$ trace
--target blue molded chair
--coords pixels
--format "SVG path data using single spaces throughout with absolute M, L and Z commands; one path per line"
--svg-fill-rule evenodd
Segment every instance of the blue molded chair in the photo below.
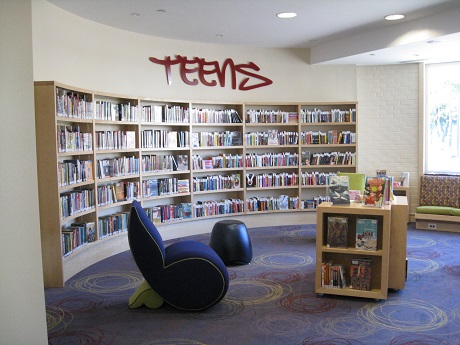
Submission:
M 139 202 L 134 200 L 132 204 L 128 232 L 128 239 L 131 252 L 140 271 L 146 280 L 129 299 L 129 308 L 135 308 L 145 305 L 151 308 L 158 308 L 165 302 L 176 308 L 189 311 L 196 311 L 205 309 L 219 302 L 225 295 L 228 289 L 229 281 L 228 272 L 223 262 L 213 249 L 207 245 L 198 241 L 188 240 L 181 241 L 170 245 L 165 248 L 161 236 L 153 223 L 142 208 Z

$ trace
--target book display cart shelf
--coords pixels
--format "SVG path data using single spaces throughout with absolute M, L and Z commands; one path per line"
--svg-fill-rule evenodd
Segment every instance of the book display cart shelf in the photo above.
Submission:
M 172 234 L 178 226 L 186 231 L 180 235 L 194 235 L 193 229 L 207 227 L 221 217 L 234 217 L 250 223 L 252 218 L 260 226 L 286 219 L 303 224 L 307 213 L 316 211 L 315 200 L 327 195 L 327 177 L 339 171 L 355 172 L 357 164 L 356 102 L 280 103 L 227 103 L 154 100 L 96 92 L 51 81 L 37 81 L 35 85 L 35 103 L 41 237 L 45 287 L 61 287 L 65 281 L 91 264 L 128 249 L 126 234 L 129 208 L 133 199 L 139 200 L 159 229 Z
M 406 253 L 408 209 L 407 198 L 403 196 L 397 196 L 392 204 L 376 207 L 364 206 L 360 203 L 352 203 L 348 205 L 333 205 L 328 202 L 320 204 L 317 209 L 316 265 L 315 282 L 315 292 L 320 295 L 325 294 L 368 298 L 379 300 L 387 298 L 388 289 L 400 290 L 404 288 L 407 274 Z M 356 247 L 356 225 L 358 219 L 371 219 L 377 221 L 377 239 L 376 250 L 366 250 Z M 327 244 L 328 232 L 328 221 L 329 217 L 339 217 L 348 219 L 346 247 L 334 247 Z M 350 273 L 352 261 L 370 261 L 370 289 L 353 287 Z M 324 279 L 324 263 L 334 264 L 342 267 L 345 282 L 344 286 L 325 286 Z

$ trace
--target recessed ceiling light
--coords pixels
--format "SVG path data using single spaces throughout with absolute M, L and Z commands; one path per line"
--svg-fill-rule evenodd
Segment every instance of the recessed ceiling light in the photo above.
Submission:
M 158 9 L 157 12 L 160 13 L 166 13 L 166 10 L 162 9 Z
M 135 12 L 134 12 L 129 15 L 133 16 L 137 17 L 141 15 L 140 14 Z
M 287 19 L 293 18 L 297 16 L 297 14 L 293 12 L 281 12 L 283 13 L 278 13 L 277 16 L 278 18 Z
M 392 15 L 388 15 L 384 17 L 384 19 L 390 21 L 399 20 L 405 17 L 403 16 L 405 15 L 399 14 L 390 14 Z

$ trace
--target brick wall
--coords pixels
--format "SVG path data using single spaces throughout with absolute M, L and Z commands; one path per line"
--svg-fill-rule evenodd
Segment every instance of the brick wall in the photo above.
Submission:
M 376 169 L 386 169 L 388 174 L 399 178 L 401 172 L 410 172 L 410 213 L 414 214 L 419 198 L 419 179 L 418 175 L 419 159 L 419 119 L 419 75 L 418 64 L 401 64 L 403 65 L 363 66 L 357 68 L 358 122 L 358 172 L 362 172 L 368 175 L 375 174 Z

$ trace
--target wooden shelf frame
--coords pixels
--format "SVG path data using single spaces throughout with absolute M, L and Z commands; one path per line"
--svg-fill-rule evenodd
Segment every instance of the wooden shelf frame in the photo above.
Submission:
M 245 166 L 236 168 L 192 170 L 190 161 L 193 154 L 197 154 L 203 157 L 224 152 L 241 155 L 244 161 L 246 154 L 268 152 L 292 152 L 298 154 L 300 161 L 302 149 L 309 148 L 324 151 L 357 152 L 357 144 L 323 145 L 278 145 L 246 146 L 244 137 L 246 133 L 254 131 L 265 131 L 271 128 L 296 132 L 327 129 L 356 131 L 357 122 L 329 123 L 300 123 L 300 114 L 302 109 L 316 108 L 326 110 L 339 108 L 344 110 L 357 109 L 357 102 L 265 103 L 198 102 L 145 99 L 123 95 L 112 94 L 84 89 L 52 81 L 35 82 L 35 98 L 40 217 L 45 287 L 59 287 L 74 274 L 102 259 L 128 249 L 126 234 L 122 233 L 104 238 L 80 247 L 68 256 L 63 258 L 61 230 L 73 222 L 92 221 L 97 224 L 99 217 L 129 211 L 130 201 L 98 206 L 97 197 L 94 209 L 62 219 L 59 214 L 60 194 L 79 187 L 92 189 L 97 193 L 98 187 L 121 181 L 136 181 L 141 185 L 142 181 L 154 178 L 175 176 L 189 179 L 191 192 L 145 198 L 141 194 L 138 198 L 145 208 L 166 203 L 194 202 L 205 200 L 218 200 L 226 197 L 237 198 L 246 201 L 249 197 L 269 194 L 276 196 L 283 194 L 299 197 L 299 201 L 311 198 L 319 194 L 327 195 L 327 185 L 303 185 L 275 188 L 245 188 L 245 172 L 286 172 L 298 174 L 299 178 L 303 171 L 356 171 L 356 165 L 324 166 L 309 166 L 301 165 L 281 167 L 246 168 Z M 162 148 L 141 148 L 141 132 L 147 129 L 184 130 L 190 133 L 222 130 L 241 131 L 243 144 L 238 146 L 224 146 L 192 147 Z M 143 155 L 153 154 L 188 154 L 190 170 L 178 171 L 141 172 L 137 174 L 97 179 L 97 160 L 130 155 L 139 158 L 141 164 Z M 166 105 L 186 107 L 190 109 L 236 109 L 242 119 L 242 123 L 195 123 L 191 116 L 187 123 L 166 122 L 158 123 L 142 121 L 141 114 L 143 105 Z M 250 224 L 252 219 L 257 219 L 256 225 L 273 224 L 285 219 L 291 222 L 287 214 L 292 214 L 292 222 L 303 223 L 315 209 L 299 209 L 250 212 L 246 209 L 243 213 L 216 215 L 158 224 L 159 229 L 168 229 L 168 236 L 182 236 L 196 232 L 187 232 L 187 223 L 197 228 L 201 228 L 200 224 L 224 217 L 243 217 Z M 56 133 L 58 125 L 78 125 L 93 134 L 93 151 L 58 152 Z M 93 105 L 93 119 L 68 118 L 57 115 L 56 104 L 58 89 L 85 95 Z M 60 187 L 57 182 L 56 165 L 66 159 L 80 159 L 92 160 L 94 180 Z M 240 173 L 241 183 L 239 189 L 193 192 L 193 178 L 209 174 L 229 174 Z M 106 101 L 116 103 L 128 102 L 138 109 L 138 121 L 116 121 L 95 119 L 96 111 L 96 101 Z M 102 130 L 127 130 L 136 132 L 135 149 L 99 150 L 96 146 L 96 132 Z M 298 118 L 297 122 L 281 123 L 245 123 L 246 111 L 250 109 L 264 109 L 297 112 Z M 183 229 L 176 232 L 169 230 L 176 226 Z

